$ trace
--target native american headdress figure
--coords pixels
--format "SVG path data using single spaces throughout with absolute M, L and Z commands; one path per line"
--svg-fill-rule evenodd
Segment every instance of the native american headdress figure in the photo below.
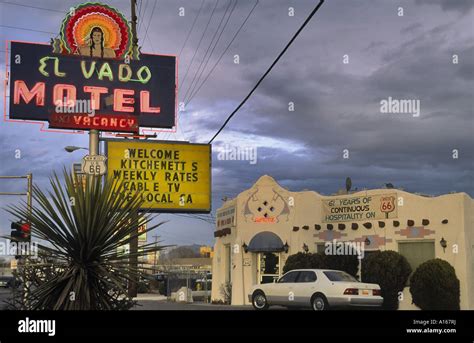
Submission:
M 70 11 L 62 22 L 60 33 L 60 38 L 52 39 L 53 52 L 65 54 L 78 54 L 88 56 L 124 59 L 128 56 L 132 59 L 139 59 L 139 49 L 133 49 L 132 44 L 133 37 L 132 36 L 131 28 L 125 17 L 117 10 L 107 5 L 98 3 L 86 3 L 77 6 Z

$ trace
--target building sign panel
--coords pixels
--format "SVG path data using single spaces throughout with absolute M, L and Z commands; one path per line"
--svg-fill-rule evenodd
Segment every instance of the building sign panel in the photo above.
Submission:
M 396 193 L 392 193 L 388 194 L 384 194 L 350 197 L 345 197 L 323 200 L 322 203 L 322 220 L 329 223 L 336 222 L 366 220 L 388 219 L 397 218 L 397 197 Z
M 193 212 L 208 213 L 211 209 L 211 146 L 206 144 L 174 143 L 159 141 L 106 140 L 106 150 L 108 158 L 107 176 L 123 181 L 127 192 L 127 197 L 139 191 L 144 200 L 143 209 L 162 212 Z

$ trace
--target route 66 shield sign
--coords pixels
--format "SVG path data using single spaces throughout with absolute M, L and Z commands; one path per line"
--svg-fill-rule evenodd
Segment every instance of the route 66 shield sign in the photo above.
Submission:
M 380 201 L 381 201 L 380 209 L 382 212 L 389 213 L 395 210 L 395 197 L 391 196 L 387 196 L 389 197 L 381 197 Z
M 92 155 L 87 155 L 83 157 L 82 164 L 82 168 L 83 172 L 89 175 L 96 175 L 94 176 L 104 175 L 106 172 L 106 166 L 105 162 L 107 159 L 107 157 L 102 155 L 98 155 L 90 156 Z

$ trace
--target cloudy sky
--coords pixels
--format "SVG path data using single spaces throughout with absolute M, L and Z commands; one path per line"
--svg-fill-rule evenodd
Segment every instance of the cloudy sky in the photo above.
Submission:
M 231 197 L 248 188 L 263 174 L 269 174 L 290 190 L 310 189 L 329 195 L 343 187 L 347 176 L 352 178 L 353 186 L 359 188 L 378 188 L 389 182 L 408 191 L 436 195 L 453 191 L 465 192 L 474 198 L 474 1 L 470 0 L 327 0 L 319 11 L 250 99 L 213 143 L 213 212 L 221 205 L 223 196 Z M 179 55 L 179 101 L 187 104 L 179 116 L 177 133 L 160 133 L 158 138 L 206 143 L 255 84 L 318 2 L 314 0 L 259 0 L 239 0 L 138 0 L 140 43 L 143 52 Z M 48 175 L 81 160 L 84 150 L 68 154 L 62 148 L 67 145 L 88 146 L 88 135 L 40 132 L 40 125 L 6 123 L 1 121 L 0 175 L 22 175 L 32 171 L 35 183 L 47 189 Z M 37 0 L 34 8 L 19 6 L 30 1 L 0 1 L 0 39 L 46 42 L 58 32 L 66 11 L 78 2 L 67 0 Z M 168 244 L 212 244 L 214 226 L 204 221 L 163 214 L 160 218 L 170 221 L 156 232 Z M 381 113 L 380 101 L 390 98 L 420 101 L 420 117 L 405 113 Z M 230 147 L 257 149 L 258 162 L 218 160 L 217 153 L 226 144 Z M 22 181 L 1 181 L 1 191 L 23 191 Z M 106 1 L 129 17 L 129 0 Z M 9 215 L 0 213 L 0 234 L 9 232 Z M 0 46 L 0 77 L 5 78 L 5 43 Z M 17 202 L 19 198 L 2 196 L 0 205 Z M 14 158 L 19 148 L 22 158 Z M 185 16 L 178 15 L 182 6 Z M 288 110 L 291 102 L 295 111 Z M 0 103 L 3 114 L 3 96 Z

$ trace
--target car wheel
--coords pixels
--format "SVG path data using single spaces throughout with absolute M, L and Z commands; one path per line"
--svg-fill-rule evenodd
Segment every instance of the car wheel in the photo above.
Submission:
M 255 310 L 264 310 L 268 309 L 269 306 L 265 295 L 263 292 L 259 291 L 257 292 L 255 292 L 252 297 L 252 304 Z
M 311 306 L 314 311 L 322 311 L 327 310 L 329 309 L 329 305 L 326 298 L 323 294 L 317 294 L 313 296 L 311 302 Z

